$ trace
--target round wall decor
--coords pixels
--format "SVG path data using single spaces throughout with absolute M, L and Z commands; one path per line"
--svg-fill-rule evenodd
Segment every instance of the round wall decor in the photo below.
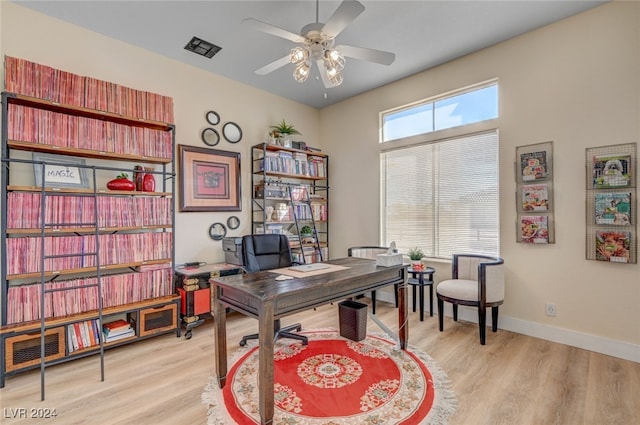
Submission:
M 212 224 L 209 228 L 209 236 L 214 240 L 222 240 L 226 236 L 227 230 L 226 226 L 222 223 L 218 222 Z
M 206 128 L 202 131 L 201 138 L 204 143 L 209 146 L 215 146 L 219 143 L 220 139 L 219 133 L 214 129 L 209 127 L 207 128 Z
M 230 143 L 238 143 L 242 138 L 242 131 L 240 127 L 236 123 L 232 122 L 226 122 L 223 127 L 223 135 L 226 140 Z
M 214 111 L 208 111 L 206 114 L 206 119 L 209 124 L 213 125 L 217 125 L 220 121 L 220 117 L 218 113 Z
M 238 217 L 236 216 L 230 216 L 227 220 L 227 227 L 230 229 L 234 230 L 238 228 L 240 224 L 240 221 Z

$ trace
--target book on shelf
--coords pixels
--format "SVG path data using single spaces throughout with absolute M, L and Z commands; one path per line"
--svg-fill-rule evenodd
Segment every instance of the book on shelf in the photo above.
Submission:
M 547 184 L 528 184 L 522 186 L 521 190 L 522 204 L 522 209 L 525 211 L 547 211 L 549 208 L 549 192 Z
M 545 244 L 549 242 L 548 233 L 548 217 L 545 215 L 528 215 L 526 216 L 521 216 L 521 232 L 522 242 L 527 243 L 532 243 Z
M 614 262 L 628 263 L 629 261 L 632 236 L 631 232 L 623 231 L 607 231 L 597 230 L 595 236 L 595 250 L 596 260 Z
M 119 319 L 114 321 L 108 322 L 103 324 L 102 328 L 105 335 L 110 336 L 114 336 L 123 333 L 127 332 L 133 328 L 130 323 L 123 319 Z
M 67 345 L 69 353 L 82 349 L 96 346 L 100 344 L 99 335 L 97 331 L 98 327 L 98 319 L 94 319 L 78 322 L 67 325 Z
M 531 152 L 520 154 L 520 170 L 523 181 L 530 181 L 546 179 L 549 177 L 547 158 L 547 151 L 542 151 L 538 152 Z
M 631 155 L 613 155 L 593 156 L 592 164 L 593 188 L 610 188 L 630 186 L 631 182 L 631 169 L 630 171 Z
M 127 338 L 135 336 L 135 332 L 133 328 L 131 328 L 126 332 L 120 333 L 116 335 L 106 335 L 105 333 L 104 342 L 107 343 Z
M 595 211 L 595 223 L 601 225 L 631 225 L 631 192 L 620 192 L 618 193 L 610 192 L 608 193 L 595 193 L 594 205 Z

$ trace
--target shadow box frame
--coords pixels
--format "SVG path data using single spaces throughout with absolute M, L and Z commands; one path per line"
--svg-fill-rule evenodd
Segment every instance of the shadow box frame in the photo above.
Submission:
M 239 152 L 234 152 L 183 145 L 178 145 L 180 188 L 180 212 L 202 212 L 241 211 L 241 178 L 240 167 L 241 157 Z

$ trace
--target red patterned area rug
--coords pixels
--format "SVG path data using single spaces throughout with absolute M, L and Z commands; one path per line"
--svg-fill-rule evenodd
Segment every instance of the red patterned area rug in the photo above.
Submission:
M 325 329 L 302 332 L 310 338 L 306 347 L 298 341 L 283 339 L 277 341 L 274 352 L 275 404 L 274 425 L 389 425 L 393 424 L 414 425 L 444 425 L 455 410 L 456 398 L 449 386 L 446 375 L 428 355 L 410 346 L 406 351 L 398 350 L 396 342 L 378 335 L 369 335 L 358 343 L 342 337 L 337 331 Z M 259 424 L 257 384 L 258 350 L 255 341 L 237 352 L 235 360 L 231 364 L 225 387 L 219 390 L 215 378 L 211 378 L 202 396 L 203 402 L 208 405 L 208 425 Z

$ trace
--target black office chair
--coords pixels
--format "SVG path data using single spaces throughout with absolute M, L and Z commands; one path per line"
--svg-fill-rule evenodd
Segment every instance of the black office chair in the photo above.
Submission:
M 246 272 L 251 273 L 259 271 L 287 267 L 293 264 L 292 260 L 291 251 L 288 239 L 285 235 L 270 234 L 243 235 L 242 242 L 242 246 L 243 264 Z M 276 319 L 274 325 L 275 332 L 274 339 L 283 338 L 289 338 L 301 341 L 304 345 L 308 345 L 308 337 L 293 333 L 293 331 L 300 331 L 302 327 L 300 323 L 280 328 L 280 319 Z M 259 333 L 244 336 L 240 342 L 240 346 L 246 345 L 247 341 L 251 339 L 259 339 Z

